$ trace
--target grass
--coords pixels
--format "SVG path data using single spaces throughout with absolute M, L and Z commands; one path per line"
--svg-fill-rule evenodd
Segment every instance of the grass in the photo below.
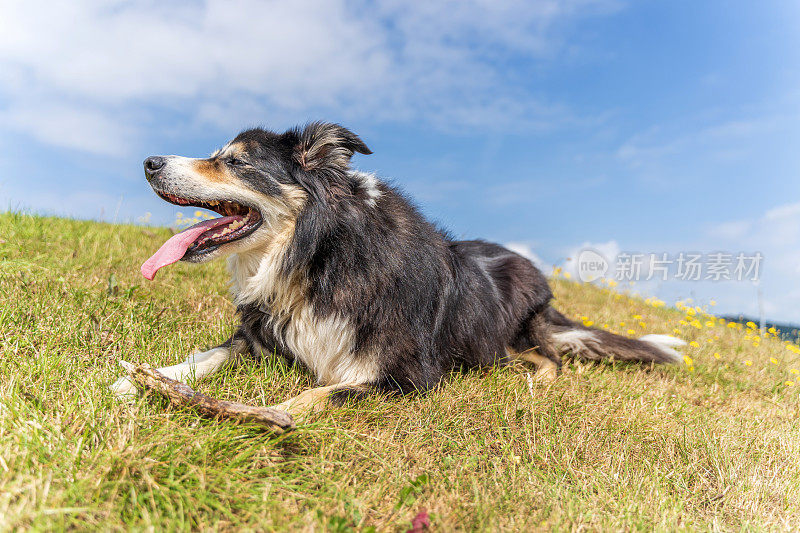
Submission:
M 427 396 L 387 400 L 378 398 L 323 413 L 288 436 L 272 437 L 251 428 L 205 420 L 150 396 L 122 404 L 109 395 L 105 387 L 120 374 L 118 359 L 164 366 L 226 338 L 236 324 L 222 264 L 172 266 L 150 284 L 138 275 L 138 266 L 168 235 L 167 230 L 12 214 L 0 214 L 0 529 L 174 529 L 407 530 L 418 511 L 427 510 L 435 530 L 694 529 L 754 530 L 795 528 L 800 514 L 800 437 L 796 347 L 743 326 L 729 326 L 684 303 L 681 310 L 621 295 L 608 288 L 575 284 L 559 276 L 553 280 L 559 309 L 582 320 L 622 331 L 670 333 L 674 328 L 689 341 L 687 364 L 652 369 L 620 364 L 569 364 L 556 382 L 548 386 L 529 385 L 523 365 L 455 376 Z M 198 385 L 201 390 L 223 398 L 269 406 L 312 385 L 307 374 L 273 361 L 232 369 Z

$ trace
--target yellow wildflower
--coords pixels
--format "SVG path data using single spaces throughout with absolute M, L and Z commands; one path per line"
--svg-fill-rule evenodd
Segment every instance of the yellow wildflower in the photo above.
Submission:
M 753 362 L 750 360 L 745 360 L 744 363 L 747 366 L 752 366 Z
M 690 346 L 695 347 L 699 347 L 699 343 L 696 341 L 691 341 L 689 344 Z

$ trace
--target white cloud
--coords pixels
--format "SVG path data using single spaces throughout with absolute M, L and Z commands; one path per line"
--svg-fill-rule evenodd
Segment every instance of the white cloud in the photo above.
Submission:
M 744 236 L 751 227 L 751 221 L 731 221 L 718 224 L 710 228 L 709 229 L 708 233 L 713 237 L 729 240 L 735 239 Z
M 757 295 L 759 286 L 763 294 L 765 311 L 768 319 L 800 323 L 800 309 L 797 304 L 800 293 L 797 281 L 800 276 L 800 201 L 777 206 L 764 212 L 760 217 L 721 223 L 706 229 L 705 235 L 696 240 L 684 242 L 680 245 L 653 245 L 648 248 L 624 249 L 614 240 L 597 243 L 587 242 L 568 249 L 567 258 L 560 266 L 579 280 L 577 258 L 582 250 L 591 249 L 600 253 L 609 263 L 607 277 L 614 278 L 617 271 L 617 259 L 620 253 L 644 254 L 639 279 L 633 286 L 623 283 L 621 287 L 641 294 L 658 296 L 670 304 L 679 299 L 691 298 L 700 305 L 714 299 L 720 304 L 713 310 L 722 314 L 746 314 L 757 318 L 759 311 Z M 759 251 L 763 258 L 760 267 L 758 284 L 746 280 L 714 281 L 705 279 L 705 272 L 701 281 L 681 281 L 675 278 L 675 259 L 680 252 L 708 254 L 720 251 L 731 254 L 733 262 L 740 252 L 751 258 Z M 650 253 L 659 257 L 666 252 L 668 261 L 672 261 L 669 277 L 665 282 L 658 276 L 648 281 Z
M 761 109 L 751 111 L 751 115 L 744 115 L 733 119 L 721 120 L 704 116 L 692 117 L 687 124 L 679 124 L 657 125 L 632 136 L 618 147 L 616 154 L 619 159 L 631 167 L 640 171 L 653 171 L 699 153 L 709 160 L 720 162 L 745 161 L 753 159 L 753 152 L 757 146 L 753 141 L 771 134 L 796 131 L 796 125 L 800 112 L 794 99 L 787 102 L 776 102 Z M 674 180 L 676 176 L 672 175 L 669 179 Z
M 95 108 L 76 105 L 71 106 L 62 103 L 41 101 L 37 103 L 29 101 L 21 101 L 8 110 L 0 111 L 0 123 L 4 123 L 13 128 L 28 132 L 39 141 L 56 146 L 76 149 L 97 154 L 120 155 L 124 153 L 125 147 L 133 139 L 133 131 L 125 122 Z
M 671 304 L 678 300 L 692 299 L 697 305 L 704 305 L 715 299 L 719 305 L 711 310 L 720 314 L 744 314 L 758 318 L 758 289 L 763 293 L 764 307 L 767 319 L 800 323 L 800 313 L 797 303 L 800 293 L 796 281 L 800 275 L 800 204 L 792 203 L 770 209 L 757 219 L 728 222 L 709 228 L 702 240 L 684 243 L 680 246 L 654 244 L 648 248 L 625 249 L 615 240 L 596 243 L 586 242 L 568 249 L 566 257 L 559 265 L 576 280 L 580 280 L 577 261 L 581 251 L 589 249 L 597 252 L 608 261 L 607 278 L 615 278 L 618 271 L 618 260 L 620 253 L 643 254 L 638 279 L 633 285 L 621 280 L 620 289 L 644 296 L 656 296 Z M 734 259 L 739 252 L 750 258 L 756 252 L 762 253 L 758 284 L 748 280 L 713 281 L 705 279 L 707 272 L 702 273 L 703 279 L 696 281 L 681 281 L 675 277 L 676 257 L 682 252 L 708 254 L 718 251 L 730 253 Z M 648 280 L 651 253 L 660 258 L 662 253 L 667 253 L 667 261 L 671 261 L 667 280 L 662 280 L 660 273 Z
M 760 217 L 753 219 L 749 219 L 725 222 L 707 229 L 709 235 L 722 241 L 733 241 L 756 250 L 767 250 L 775 254 L 782 256 L 795 250 L 800 251 L 800 202 L 777 206 L 768 210 Z
M 322 96 L 326 86 L 334 95 L 349 83 L 352 76 L 380 71 L 379 41 L 358 19 L 346 20 L 340 4 L 333 2 L 287 2 L 224 1 L 214 0 L 201 5 L 194 3 L 101 2 L 85 1 L 60 4 L 29 2 L 12 3 L 4 16 L 5 26 L 0 29 L 0 54 L 9 64 L 28 72 L 33 81 L 46 84 L 66 94 L 77 95 L 96 101 L 120 104 L 130 99 L 206 95 L 229 96 L 232 91 L 263 92 L 288 106 L 307 95 Z M 316 76 L 316 83 L 309 83 L 308 76 Z
M 616 240 L 611 240 L 606 242 L 592 243 L 587 241 L 578 246 L 572 247 L 568 252 L 564 261 L 561 265 L 565 272 L 569 272 L 575 279 L 579 279 L 578 262 L 578 257 L 583 250 L 592 250 L 600 254 L 609 264 L 609 272 L 603 277 L 610 278 L 614 278 L 616 259 L 621 251 L 620 247 Z
M 546 274 L 550 274 L 552 270 L 553 265 L 549 264 L 533 251 L 533 245 L 528 242 L 513 241 L 504 244 L 503 246 L 516 253 L 528 259 L 539 269 Z
M 568 111 L 552 102 L 538 101 L 513 82 L 493 63 L 498 54 L 510 51 L 530 58 L 552 55 L 562 47 L 559 28 L 574 18 L 616 10 L 616 2 L 605 0 L 486 1 L 427 3 L 386 0 L 375 5 L 342 0 L 291 2 L 244 0 L 208 0 L 204 2 L 143 2 L 84 0 L 66 3 L 3 1 L 0 22 L 0 93 L 6 105 L 0 105 L 0 125 L 30 134 L 43 141 L 65 144 L 54 132 L 79 122 L 84 125 L 69 146 L 115 154 L 155 120 L 146 110 L 150 105 L 190 114 L 201 108 L 201 119 L 216 126 L 267 121 L 277 112 L 295 116 L 331 110 L 348 117 L 368 116 L 391 120 L 425 119 L 438 126 L 502 126 L 508 123 L 541 130 L 569 117 Z M 123 127 L 119 114 L 136 107 L 140 113 Z
M 738 221 L 724 224 L 722 226 L 739 224 L 746 229 L 730 239 L 730 243 L 762 252 L 765 257 L 765 267 L 771 276 L 776 275 L 788 283 L 794 284 L 797 275 L 800 271 L 800 202 L 781 205 L 768 210 L 758 219 Z M 710 234 L 719 236 L 719 226 L 708 229 Z M 724 244 L 726 239 L 720 239 Z
M 767 221 L 778 221 L 785 220 L 792 221 L 800 217 L 800 202 L 777 206 L 769 210 L 765 213 L 764 218 Z

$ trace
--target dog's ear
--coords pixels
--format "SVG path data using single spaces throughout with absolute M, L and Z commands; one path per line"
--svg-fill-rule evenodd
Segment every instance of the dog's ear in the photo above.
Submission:
M 371 154 L 372 152 L 358 136 L 349 130 L 337 124 L 314 122 L 306 126 L 299 134 L 299 141 L 294 150 L 294 156 L 296 160 L 304 170 L 313 170 L 332 167 L 342 170 L 347 170 L 350 160 L 354 153 Z

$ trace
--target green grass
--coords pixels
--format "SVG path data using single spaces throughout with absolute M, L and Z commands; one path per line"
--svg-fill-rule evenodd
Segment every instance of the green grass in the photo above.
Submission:
M 252 428 L 206 420 L 153 396 L 120 404 L 105 389 L 119 374 L 118 359 L 166 366 L 228 337 L 235 325 L 223 264 L 175 265 L 160 272 L 156 282 L 146 282 L 138 273 L 139 264 L 167 238 L 167 230 L 10 214 L 0 215 L 0 529 L 179 529 L 406 530 L 416 512 L 427 508 L 435 530 L 698 529 L 750 530 L 795 528 L 800 514 L 800 442 L 798 386 L 793 387 L 797 355 L 781 341 L 673 309 L 659 307 L 600 288 L 553 280 L 560 310 L 623 331 L 670 333 L 674 329 L 698 345 L 686 348 L 692 364 L 652 369 L 616 364 L 568 365 L 551 386 L 529 385 L 524 365 L 455 376 L 427 396 L 385 400 L 378 398 L 324 412 L 290 434 L 275 438 Z M 228 370 L 196 386 L 217 397 L 264 405 L 276 403 L 311 386 L 310 377 L 273 360 Z

